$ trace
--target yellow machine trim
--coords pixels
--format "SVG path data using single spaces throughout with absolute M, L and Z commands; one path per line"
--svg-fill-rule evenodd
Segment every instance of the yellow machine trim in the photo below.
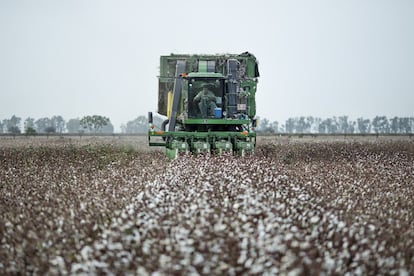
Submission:
M 167 116 L 169 119 L 171 114 L 172 108 L 173 96 L 173 92 L 171 91 L 168 92 L 167 101 Z

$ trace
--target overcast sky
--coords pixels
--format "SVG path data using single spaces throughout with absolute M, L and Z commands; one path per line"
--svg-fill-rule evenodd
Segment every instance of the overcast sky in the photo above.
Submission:
M 259 61 L 260 77 L 257 95 L 257 115 L 283 123 L 287 118 L 305 115 L 325 117 L 348 115 L 352 118 L 363 117 L 372 118 L 376 115 L 397 116 L 414 116 L 414 0 L 320 0 L 310 1 L 246 0 L 175 1 L 55 0 L 0 0 L 0 119 L 10 118 L 14 114 L 24 119 L 29 116 L 36 119 L 60 114 L 67 119 L 97 114 L 109 117 L 118 131 L 120 124 L 157 109 L 157 77 L 159 73 L 159 56 L 174 53 L 241 53 L 249 50 Z

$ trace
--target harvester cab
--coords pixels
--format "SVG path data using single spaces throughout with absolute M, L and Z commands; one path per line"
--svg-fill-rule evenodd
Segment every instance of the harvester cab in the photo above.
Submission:
M 189 92 L 184 94 L 188 95 L 188 99 L 184 100 L 187 105 L 184 109 L 184 112 L 188 114 L 188 118 L 213 118 L 220 119 L 222 118 L 222 114 L 224 98 L 224 78 L 223 76 L 207 78 L 194 76 L 194 74 L 190 74 L 190 76 L 186 77 L 183 81 Z
M 254 129 L 256 107 L 255 102 L 255 96 L 258 73 L 257 61 L 254 56 L 248 53 L 244 53 L 240 55 L 173 55 L 161 57 L 158 99 L 158 113 L 167 117 L 160 129 L 156 130 L 152 120 L 152 112 L 149 113 L 149 146 L 164 146 L 169 157 L 174 158 L 181 153 L 191 152 L 195 154 L 204 153 L 210 153 L 235 152 L 241 155 L 254 152 L 256 137 Z

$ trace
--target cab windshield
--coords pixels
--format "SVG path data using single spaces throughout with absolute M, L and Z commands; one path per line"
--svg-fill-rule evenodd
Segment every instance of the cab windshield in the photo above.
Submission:
M 223 103 L 224 79 L 200 78 L 195 79 L 190 79 L 188 83 L 188 118 L 222 118 Z

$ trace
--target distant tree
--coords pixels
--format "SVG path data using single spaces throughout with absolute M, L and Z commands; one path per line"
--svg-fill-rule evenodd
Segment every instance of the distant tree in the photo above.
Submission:
M 305 117 L 301 116 L 303 117 L 295 118 L 294 117 L 295 125 L 294 123 L 295 127 L 295 132 L 298 133 L 304 133 L 306 128 L 306 126 Z
M 337 120 L 336 117 L 332 117 L 334 118 L 328 118 L 326 119 L 321 122 L 319 130 L 320 130 L 320 133 L 326 133 L 333 134 L 338 132 Z
M 319 131 L 319 125 L 321 124 L 322 120 L 322 119 L 318 117 L 314 117 L 312 118 L 311 131 L 313 133 L 318 133 Z
M 311 133 L 313 128 L 313 126 L 315 122 L 315 118 L 312 116 L 307 116 L 305 120 L 305 132 L 307 133 Z
M 108 124 L 102 127 L 99 131 L 99 133 L 103 133 L 110 134 L 114 133 L 114 127 L 111 122 L 108 122 Z
M 7 132 L 15 134 L 21 133 L 20 126 L 20 124 L 21 118 L 14 115 L 9 119 L 7 119 L 3 120 L 3 125 L 6 127 L 7 131 Z
M 389 125 L 388 120 L 386 116 L 377 116 L 373 119 L 372 123 L 373 129 L 375 133 L 389 133 Z
M 411 123 L 411 122 L 410 118 L 406 117 L 402 117 L 404 118 L 399 118 L 399 132 L 402 133 L 406 133 L 404 134 L 410 133 L 412 132 Z
M 59 116 L 53 116 L 51 119 L 51 126 L 54 127 L 56 133 L 61 133 L 65 131 L 65 125 L 66 125 L 65 121 L 62 116 L 58 115 Z
M 140 116 L 139 116 L 135 119 L 131 121 L 128 121 L 125 128 L 125 132 L 128 133 L 146 133 L 148 130 L 148 121 L 146 117 L 142 115 Z
M 364 134 L 370 133 L 371 131 L 371 126 L 370 119 L 365 119 L 361 117 L 357 119 L 357 125 L 359 132 L 359 133 Z
M 351 121 L 347 118 L 349 117 L 345 115 L 344 116 L 340 116 L 336 118 L 337 126 L 337 133 L 343 133 L 345 134 L 350 133 L 354 133 L 355 131 L 355 127 L 356 123 L 355 121 Z
M 278 121 L 273 121 L 270 125 L 270 133 L 277 133 L 281 132 L 279 130 L 279 125 Z
M 85 116 L 80 120 L 80 124 L 83 128 L 88 130 L 90 132 L 96 133 L 103 127 L 109 124 L 110 123 L 110 119 L 106 117 L 99 115 L 95 115 L 91 116 Z
M 127 124 L 121 124 L 120 129 L 121 129 L 121 133 L 126 133 L 127 128 L 126 125 Z
M 279 131 L 281 133 L 286 133 L 285 126 L 283 123 L 281 126 L 280 124 Z
M 331 121 L 332 122 L 330 126 L 330 133 L 340 133 L 339 126 L 339 121 L 338 117 L 334 116 Z
M 288 118 L 285 123 L 285 127 L 286 133 L 294 133 L 295 128 L 296 130 L 295 124 L 296 126 L 295 121 L 296 120 L 292 118 Z
M 121 132 L 124 133 L 145 133 L 147 132 L 149 128 L 148 119 L 146 116 L 141 115 L 139 116 L 133 120 L 129 121 L 125 124 L 121 124 Z M 154 113 L 153 120 L 153 124 L 155 128 L 156 129 L 160 130 L 165 119 L 155 114 Z M 259 123 L 260 125 L 260 121 L 259 119 Z
M 270 122 L 269 121 L 267 118 L 259 118 L 259 124 L 258 131 L 261 132 L 267 132 L 267 131 L 269 127 Z
M 321 121 L 318 126 L 318 133 L 324 134 L 327 133 L 327 129 L 325 120 L 321 120 Z
M 348 125 L 348 129 L 346 133 L 350 133 L 351 134 L 355 133 L 355 129 L 356 123 L 355 121 L 349 121 Z
M 0 122 L 0 133 L 3 133 L 4 131 L 4 126 L 3 121 L 5 120 L 1 121 Z
M 8 127 L 8 132 L 12 134 L 20 134 L 21 132 L 20 128 L 17 126 L 12 126 Z
M 35 130 L 35 119 L 30 117 L 29 117 L 25 119 L 24 124 L 24 128 L 26 134 L 28 129 L 31 129 Z
M 6 133 L 8 132 L 7 127 L 9 123 L 8 124 L 9 120 L 10 119 L 3 119 L 2 122 L 2 133 Z
M 338 132 L 341 133 L 348 133 L 349 128 L 348 117 L 349 116 L 340 116 L 337 118 L 338 124 Z
M 48 134 L 55 133 L 56 133 L 56 128 L 53 126 L 49 126 L 45 128 L 44 131 L 44 132 Z
M 68 120 L 68 122 L 66 124 L 67 131 L 70 133 L 76 133 L 80 132 L 81 128 L 80 121 L 80 119 L 76 118 L 75 118 Z
M 400 133 L 399 117 L 395 117 L 390 119 L 389 120 L 390 129 L 391 133 Z
M 410 122 L 410 133 L 413 133 L 414 131 L 414 117 L 411 117 L 409 118 Z
M 39 133 L 47 133 L 46 129 L 47 129 L 54 126 L 50 118 L 46 117 L 42 118 L 40 118 L 34 122 L 34 123 L 36 127 L 36 131 Z
M 332 119 L 331 118 L 327 118 L 327 119 L 322 120 L 319 125 L 319 133 L 324 134 L 330 133 L 330 127 L 332 123 Z

